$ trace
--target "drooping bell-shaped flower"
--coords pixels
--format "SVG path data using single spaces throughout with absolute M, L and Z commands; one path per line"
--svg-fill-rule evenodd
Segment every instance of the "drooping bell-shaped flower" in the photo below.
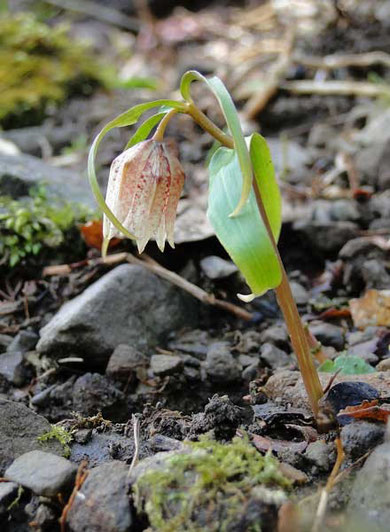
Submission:
M 164 250 L 166 240 L 174 248 L 174 225 L 178 203 L 184 183 L 184 173 L 180 163 L 173 150 L 168 144 L 151 139 L 139 143 L 125 151 L 114 160 L 111 166 L 106 197 L 106 202 L 111 211 L 126 229 L 135 236 L 139 252 L 143 251 L 147 243 L 151 238 L 155 239 L 160 250 Z M 103 233 L 105 240 L 123 236 L 110 220 L 104 215 Z

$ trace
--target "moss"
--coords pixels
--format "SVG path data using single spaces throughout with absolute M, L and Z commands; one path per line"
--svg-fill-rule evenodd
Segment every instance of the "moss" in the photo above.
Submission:
M 70 457 L 71 451 L 69 444 L 73 440 L 72 434 L 66 431 L 62 426 L 52 425 L 51 430 L 43 434 L 37 438 L 39 442 L 43 443 L 49 440 L 53 439 L 57 439 L 63 447 L 63 456 L 66 458 Z
M 78 223 L 83 223 L 93 215 L 83 206 L 68 204 L 56 204 L 48 198 L 43 187 L 31 189 L 29 198 L 14 200 L 7 196 L 0 196 L 0 254 L 3 258 L 2 262 L 11 267 L 26 259 L 31 259 L 39 254 L 45 249 L 50 248 L 54 249 L 64 243 L 66 233 Z
M 90 94 L 94 86 L 106 83 L 108 67 L 102 68 L 90 51 L 88 46 L 69 37 L 67 27 L 63 25 L 52 27 L 36 20 L 32 14 L 20 13 L 0 17 L 0 84 L 2 88 L 0 103 L 0 122 L 4 128 L 37 123 L 44 117 L 47 105 L 60 103 L 72 92 L 83 94 Z
M 235 438 L 229 445 L 206 439 L 196 443 L 188 443 L 191 452 L 179 453 L 167 459 L 162 469 L 148 470 L 138 478 L 134 486 L 136 509 L 147 514 L 152 530 L 167 531 L 175 530 L 186 531 L 202 531 L 207 521 L 207 528 L 210 532 L 228 530 L 242 514 L 254 488 L 259 485 L 278 488 L 290 486 L 289 481 L 280 473 L 277 460 L 270 455 L 263 456 L 245 439 Z M 248 530 L 260 530 L 259 524 L 253 525 Z

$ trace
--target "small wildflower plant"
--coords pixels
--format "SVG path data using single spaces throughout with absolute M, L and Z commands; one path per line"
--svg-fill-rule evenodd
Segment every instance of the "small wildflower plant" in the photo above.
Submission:
M 264 138 L 257 133 L 244 137 L 237 112 L 231 97 L 223 82 L 217 77 L 207 78 L 195 71 L 188 71 L 183 75 L 180 87 L 182 101 L 165 99 L 136 105 L 107 124 L 96 137 L 90 149 L 88 171 L 91 186 L 99 206 L 104 214 L 103 256 L 107 251 L 109 240 L 115 236 L 127 237 L 136 241 L 140 253 L 150 238 L 154 238 L 162 251 L 166 240 L 173 246 L 173 229 L 177 206 L 184 181 L 184 173 L 174 151 L 164 140 L 164 132 L 169 121 L 178 113 L 186 114 L 214 138 L 218 146 L 211 159 L 209 166 L 210 181 L 209 188 L 208 215 L 217 237 L 244 276 L 251 291 L 249 295 L 238 295 L 242 300 L 248 301 L 274 288 L 284 316 L 313 411 L 317 413 L 319 399 L 323 393 L 310 350 L 308 334 L 300 319 L 277 247 L 281 226 L 281 197 L 275 174 L 269 149 Z M 104 198 L 98 185 L 95 170 L 95 159 L 100 144 L 106 134 L 114 128 L 135 125 L 149 109 L 157 109 L 156 113 L 140 124 L 120 155 L 112 162 L 106 198 Z M 226 123 L 228 134 L 221 130 L 198 108 L 191 95 L 191 84 L 196 81 L 204 83 L 216 98 Z M 152 137 L 148 139 L 154 127 L 158 127 Z

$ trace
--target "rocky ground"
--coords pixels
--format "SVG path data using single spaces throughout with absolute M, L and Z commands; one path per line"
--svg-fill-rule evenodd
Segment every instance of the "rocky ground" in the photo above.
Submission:
M 0 287 L 0 529 L 6 531 L 97 531 L 108 532 L 165 531 L 387 531 L 390 514 L 390 436 L 386 423 L 390 404 L 389 171 L 390 118 L 388 76 L 390 45 L 386 2 L 305 2 L 297 8 L 277 0 L 269 3 L 199 4 L 197 12 L 163 10 L 158 2 L 152 3 L 154 23 L 141 8 L 129 9 L 126 2 L 111 2 L 118 19 L 97 7 L 93 16 L 51 7 L 45 15 L 52 25 L 67 19 L 75 36 L 85 35 L 86 28 L 100 57 L 117 64 L 123 76 L 158 80 L 157 89 L 95 88 L 91 95 L 69 94 L 63 101 L 36 114 L 8 114 L 0 140 L 0 194 L 24 202 L 32 185 L 45 183 L 46 197 L 35 199 L 38 215 L 44 202 L 68 201 L 82 203 L 88 214 L 75 214 L 54 244 L 47 239 L 34 255 L 31 247 L 12 264 L 12 226 L 0 226 L 0 238 L 4 243 Z M 203 162 L 212 143 L 184 118 L 178 117 L 167 133 L 177 141 L 187 178 L 176 227 L 176 248 L 161 255 L 153 242 L 146 249 L 147 255 L 192 285 L 238 307 L 226 309 L 202 302 L 146 262 L 134 261 L 135 247 L 125 240 L 111 250 L 111 262 L 103 263 L 85 221 L 94 205 L 86 180 L 86 158 L 91 140 L 103 123 L 137 102 L 172 95 L 182 74 L 188 67 L 222 76 L 237 101 L 246 131 L 261 130 L 269 142 L 283 195 L 283 228 L 279 246 L 301 314 L 324 350 L 319 360 L 322 387 L 330 387 L 320 405 L 329 422 L 325 428 L 312 416 L 282 316 L 272 292 L 256 299 L 240 313 L 237 292 L 247 292 L 243 279 L 216 240 L 205 216 L 207 201 L 207 173 Z M 128 140 L 122 130 L 106 140 L 99 159 L 99 177 L 104 187 L 110 162 Z M 327 512 L 316 522 L 321 494 L 337 458 L 335 440 L 340 435 L 345 457 L 328 497 Z M 342 409 L 371 400 L 371 411 L 337 416 Z M 199 90 L 201 106 L 218 120 L 213 100 Z M 294 83 L 302 81 L 318 82 L 303 95 Z M 17 9 L 39 9 L 34 2 L 17 1 Z M 9 203 L 0 204 L 0 215 L 10 216 Z M 344 82 L 336 91 L 327 82 Z M 289 44 L 288 27 L 297 31 Z

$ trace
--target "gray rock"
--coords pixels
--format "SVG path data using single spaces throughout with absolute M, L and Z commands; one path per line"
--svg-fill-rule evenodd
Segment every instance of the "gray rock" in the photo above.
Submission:
M 309 245 L 313 246 L 313 248 L 323 253 L 333 253 L 337 252 L 350 240 L 358 236 L 359 228 L 355 223 L 347 221 L 343 221 L 327 223 L 323 223 L 307 220 L 300 220 L 293 223 L 294 230 L 302 234 L 303 237 L 307 239 Z
M 364 262 L 361 267 L 361 274 L 364 281 L 366 285 L 366 289 L 371 289 L 384 290 L 388 288 L 390 284 L 390 276 L 387 272 L 385 265 L 377 259 L 372 259 Z
M 64 494 L 71 487 L 76 475 L 77 470 L 77 466 L 64 458 L 50 453 L 34 450 L 17 457 L 5 473 L 5 477 L 31 490 L 36 494 L 48 497 L 53 497 L 60 493 Z
M 16 499 L 18 491 L 18 484 L 11 482 L 0 482 L 0 516 L 6 513 L 9 506 L 12 502 Z
M 86 373 L 77 379 L 73 388 L 73 406 L 74 410 L 86 416 L 96 415 L 100 411 L 104 417 L 118 421 L 123 417 L 125 410 L 125 395 L 118 389 L 104 376 L 96 373 Z
M 208 256 L 200 261 L 200 265 L 203 272 L 209 279 L 219 279 L 227 277 L 238 271 L 238 269 L 233 262 L 225 260 L 220 257 L 216 256 Z
M 250 381 L 255 379 L 257 376 L 259 367 L 259 363 L 257 362 L 247 367 L 242 371 L 242 379 L 246 381 Z
M 290 365 L 294 361 L 288 354 L 274 345 L 267 343 L 261 346 L 261 358 L 273 369 L 277 369 L 281 367 Z
M 25 383 L 26 377 L 26 373 L 24 363 L 24 358 L 22 352 L 12 352 L 10 353 L 5 353 L 0 355 L 0 374 L 9 382 L 16 386 L 20 386 Z
M 337 135 L 335 128 L 325 123 L 317 123 L 311 128 L 308 139 L 308 145 L 313 146 L 319 148 L 324 148 L 328 146 L 333 144 Z
M 389 530 L 390 514 L 390 442 L 386 442 L 375 449 L 367 459 L 362 469 L 358 472 L 353 485 L 350 499 L 347 511 L 350 525 L 347 532 L 356 530 L 361 531 L 366 530 L 372 532 L 386 532 Z
M 259 360 L 259 358 L 254 356 L 250 356 L 245 354 L 240 354 L 238 358 L 239 363 L 244 367 L 244 368 L 254 364 L 258 364 Z
M 378 445 L 383 442 L 385 431 L 385 426 L 380 424 L 371 423 L 366 421 L 357 421 L 344 426 L 341 431 L 341 438 L 344 450 L 346 454 L 351 460 L 355 460 Z
M 280 348 L 285 349 L 289 349 L 289 341 L 288 334 L 284 325 L 272 325 L 262 332 L 260 338 L 262 343 L 270 343 L 275 345 Z
M 34 349 L 39 339 L 39 337 L 35 332 L 27 330 L 22 330 L 15 336 L 10 344 L 7 349 L 7 352 L 19 352 L 24 353 Z
M 304 305 L 308 303 L 309 299 L 309 293 L 302 285 L 295 281 L 290 281 L 290 285 L 295 302 L 299 305 Z
M 43 443 L 38 442 L 38 437 L 50 431 L 51 427 L 50 423 L 44 418 L 35 413 L 23 404 L 0 399 L 0 476 L 15 458 L 29 451 L 39 449 L 43 449 L 55 454 L 62 455 L 63 451 L 62 445 L 55 438 Z
M 341 199 L 332 202 L 331 206 L 330 213 L 332 220 L 339 221 L 350 221 L 354 222 L 359 220 L 361 217 L 358 207 L 357 201 Z
M 386 219 L 390 219 L 390 190 L 386 190 L 385 192 L 375 195 L 371 198 L 369 206 L 371 211 L 374 216 L 378 218 L 378 217 Z
M 330 468 L 330 450 L 328 445 L 325 441 L 321 440 L 317 440 L 317 441 L 309 443 L 308 447 L 307 447 L 305 452 L 305 456 L 316 468 L 318 470 L 322 472 L 327 472 Z
M 206 370 L 209 377 L 213 382 L 232 382 L 240 379 L 241 375 L 242 367 L 231 354 L 229 345 L 225 342 L 214 342 L 209 348 L 207 352 L 206 365 Z
M 127 493 L 127 475 L 129 466 L 121 462 L 113 461 L 108 464 L 104 464 L 93 469 L 89 473 L 79 492 L 81 496 L 76 497 L 68 514 L 67 522 L 71 531 L 76 532 L 129 532 L 132 527 L 133 520 L 129 497 Z
M 109 360 L 106 370 L 106 375 L 117 380 L 121 380 L 128 381 L 129 378 L 136 373 L 137 369 L 148 366 L 147 357 L 139 350 L 129 345 L 121 344 L 116 347 Z
M 4 334 L 0 334 L 0 350 L 1 352 L 5 351 L 12 342 L 13 340 L 12 336 L 11 336 Z
M 24 154 L 13 155 L 8 155 L 0 154 L 0 194 L 16 197 L 23 196 L 27 194 L 30 187 L 43 183 L 46 184 L 49 195 L 57 197 L 67 201 L 83 203 L 94 208 L 95 204 L 92 193 L 85 179 L 67 169 L 52 167 L 38 158 L 33 156 Z
M 125 264 L 117 267 L 86 289 L 83 293 L 64 305 L 48 324 L 40 332 L 41 337 L 37 346 L 38 352 L 51 356 L 58 357 L 71 354 L 81 356 L 92 366 L 106 363 L 110 354 L 119 344 L 128 344 L 140 349 L 152 346 L 163 340 L 172 330 L 193 322 L 196 314 L 196 303 L 193 298 L 152 274 L 142 267 Z
M 309 328 L 311 332 L 322 345 L 335 347 L 335 349 L 339 351 L 343 349 L 345 341 L 344 332 L 342 328 L 332 324 L 324 322 L 321 323 L 310 325 Z
M 151 356 L 151 368 L 155 376 L 161 377 L 174 374 L 180 372 L 183 367 L 183 361 L 179 356 L 171 355 L 160 354 Z

